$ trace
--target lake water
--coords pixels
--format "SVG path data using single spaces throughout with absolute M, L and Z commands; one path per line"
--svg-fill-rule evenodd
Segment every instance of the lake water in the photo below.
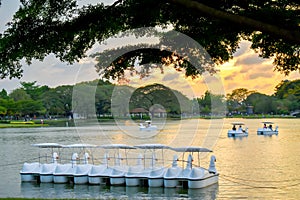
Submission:
M 157 124 L 161 130 L 157 132 L 140 132 L 137 125 L 127 121 L 115 123 L 87 124 L 80 124 L 76 127 L 65 127 L 0 129 L 0 171 L 1 175 L 0 182 L 0 197 L 55 198 L 65 198 L 130 199 L 257 199 L 300 199 L 300 119 L 271 119 L 279 128 L 279 136 L 260 136 L 256 134 L 257 128 L 262 126 L 261 119 L 225 119 L 223 120 L 190 120 L 164 121 Z M 36 161 L 39 151 L 36 147 L 31 147 L 32 143 L 52 142 L 64 144 L 81 143 L 90 143 L 98 145 L 116 143 L 122 143 L 132 145 L 146 143 L 161 143 L 175 147 L 191 145 L 210 147 L 217 159 L 216 166 L 220 174 L 218 184 L 201 189 L 164 188 L 130 187 L 95 186 L 87 185 L 21 183 L 19 173 L 25 161 L 30 162 Z M 230 122 L 243 121 L 249 129 L 249 137 L 237 139 L 227 137 L 227 130 L 231 128 Z M 170 166 L 172 157 L 175 152 L 166 149 L 164 153 L 166 165 Z M 200 155 L 202 167 L 208 167 L 210 154 L 205 153 Z M 103 154 L 103 150 L 97 148 L 93 153 L 94 158 Z M 131 150 L 128 156 L 136 156 L 136 152 Z M 198 162 L 197 157 L 193 162 Z

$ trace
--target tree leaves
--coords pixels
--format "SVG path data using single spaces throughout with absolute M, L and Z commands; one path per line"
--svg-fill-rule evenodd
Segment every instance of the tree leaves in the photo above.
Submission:
M 166 2 L 150 0 L 120 0 L 111 5 L 105 6 L 104 4 L 88 5 L 78 8 L 76 0 L 23 0 L 20 8 L 15 14 L 12 22 L 0 37 L 0 78 L 6 78 L 21 77 L 23 72 L 21 65 L 23 58 L 29 65 L 34 58 L 42 61 L 48 54 L 54 54 L 64 62 L 73 63 L 86 56 L 86 52 L 97 42 L 102 42 L 108 38 L 125 31 L 145 27 L 173 27 L 173 29 L 191 37 L 207 50 L 215 64 L 221 64 L 231 59 L 233 54 L 237 50 L 240 39 L 247 39 L 254 44 L 250 47 L 257 51 L 262 58 L 274 58 L 275 70 L 287 74 L 292 71 L 299 70 L 299 38 L 300 33 L 299 4 L 298 0 L 286 1 L 275 1 L 271 0 L 261 1 L 252 0 L 246 1 L 226 1 L 218 0 L 214 1 L 170 0 Z M 129 58 L 108 74 L 120 78 L 128 66 L 128 61 L 135 58 Z M 193 71 L 190 65 L 186 62 L 182 65 L 188 72 L 187 76 L 192 76 L 202 71 Z M 147 59 L 151 62 L 161 58 L 164 53 L 162 51 L 158 58 Z M 148 56 L 152 50 L 148 48 Z

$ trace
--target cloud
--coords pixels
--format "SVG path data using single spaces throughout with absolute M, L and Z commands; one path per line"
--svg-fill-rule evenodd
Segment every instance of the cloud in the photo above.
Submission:
M 271 90 L 269 94 L 272 94 L 274 91 L 274 85 L 270 83 L 263 84 L 259 83 L 261 84 L 257 84 L 253 85 L 253 88 L 255 89 L 252 89 L 257 91 L 257 92 L 265 90 L 265 88 L 273 88 L 272 92 Z
M 256 66 L 246 65 L 240 66 L 240 70 L 239 73 L 255 73 L 259 72 L 266 73 L 274 73 L 273 70 L 273 66 L 269 65 L 268 65 L 261 63 L 261 64 Z
M 260 64 L 265 60 L 259 57 L 255 54 L 252 55 L 244 56 L 240 58 L 238 58 L 235 64 L 236 66 L 239 65 L 256 65 Z
M 11 79 L 13 80 L 7 79 L 0 79 L 0 90 L 4 89 L 9 93 L 10 93 L 15 89 L 21 86 L 20 84 L 20 80 L 18 79 Z
M 232 74 L 225 76 L 224 75 L 224 79 L 225 81 L 234 80 L 236 77 L 237 73 L 232 73 Z
M 167 74 L 163 77 L 162 81 L 166 81 L 175 80 L 179 78 L 179 73 L 175 73 L 171 74 Z
M 249 74 L 248 77 L 250 79 L 265 78 L 269 78 L 273 76 L 269 74 L 271 73 L 265 72 L 257 72 L 255 73 Z
M 248 72 L 258 69 L 253 66 L 245 65 L 243 65 L 241 66 L 240 67 L 239 73 L 250 73 Z
M 0 2 L 3 4 L 0 7 L 0 32 L 2 32 L 7 28 L 6 24 L 10 21 L 12 20 L 13 15 L 18 9 L 20 4 L 19 0 L 10 0 L 8 1 L 4 1 Z
M 60 85 L 73 85 L 79 82 L 85 81 L 89 81 L 97 79 L 99 77 L 95 70 L 93 62 L 81 62 L 70 65 L 69 64 L 60 62 L 54 55 L 51 55 L 46 57 L 43 61 L 34 60 L 30 66 L 24 64 L 24 72 L 23 76 L 20 81 L 30 82 L 37 81 L 37 85 L 46 85 L 50 87 L 56 87 Z
M 239 46 L 238 50 L 234 53 L 234 57 L 238 57 L 247 53 L 248 51 L 249 53 L 249 49 L 251 45 L 251 43 L 247 41 L 242 41 Z
M 252 66 L 254 65 L 245 65 L 241 66 L 241 68 L 239 72 L 242 74 L 245 74 L 247 77 L 247 79 L 254 79 L 262 77 L 263 78 L 268 78 L 272 77 L 276 75 L 276 72 L 273 72 L 273 66 L 267 62 L 265 63 L 261 63 L 258 65 Z

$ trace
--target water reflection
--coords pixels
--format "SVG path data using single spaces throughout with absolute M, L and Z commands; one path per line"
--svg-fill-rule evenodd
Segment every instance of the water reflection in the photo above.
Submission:
M 193 198 L 198 199 L 196 198 L 201 197 L 201 199 L 216 199 L 218 195 L 219 184 L 215 184 L 211 186 L 206 188 L 198 189 L 188 189 L 188 196 L 193 199 Z
M 238 140 L 242 141 L 243 140 L 247 140 L 248 135 L 247 137 L 227 137 L 230 139 L 234 140 Z
M 29 182 L 22 182 L 21 185 L 21 196 L 27 198 L 32 198 L 33 196 L 36 198 L 76 198 L 101 198 L 105 197 L 112 198 L 118 198 L 125 197 L 131 199 L 156 198 L 162 198 L 179 199 L 183 198 L 196 199 L 216 199 L 218 194 L 219 185 L 217 184 L 204 188 L 200 189 L 167 188 L 159 187 L 160 188 L 142 187 L 114 186 L 96 185 L 76 185 L 64 184 L 42 183 L 38 184 Z

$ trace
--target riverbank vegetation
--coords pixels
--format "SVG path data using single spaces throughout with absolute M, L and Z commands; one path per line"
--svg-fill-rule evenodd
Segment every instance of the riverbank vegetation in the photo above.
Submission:
M 0 94 L 0 119 L 3 125 L 7 121 L 11 122 L 10 126 L 30 125 L 28 121 L 34 121 L 33 125 L 42 124 L 40 120 L 42 119 L 44 124 L 65 124 L 71 122 L 73 118 L 84 119 L 97 116 L 101 120 L 110 120 L 114 118 L 123 118 L 131 115 L 132 119 L 149 119 L 149 116 L 157 115 L 159 117 L 175 118 L 188 117 L 196 117 L 209 118 L 216 117 L 220 114 L 230 117 L 245 117 L 250 118 L 277 117 L 297 116 L 300 109 L 300 80 L 290 81 L 282 81 L 274 89 L 274 94 L 270 95 L 263 94 L 256 91 L 250 91 L 245 88 L 237 88 L 225 96 L 211 93 L 210 91 L 206 91 L 202 96 L 196 98 L 190 99 L 180 92 L 159 84 L 154 84 L 138 88 L 134 88 L 127 86 L 119 86 L 100 80 L 80 83 L 75 86 L 67 85 L 50 88 L 47 86 L 39 86 L 34 82 L 21 82 L 21 87 L 16 89 L 9 94 L 3 88 Z M 82 98 L 79 103 L 74 100 L 74 90 L 74 86 Z M 93 97 L 91 91 L 86 89 L 89 86 L 95 88 L 93 106 L 90 106 L 90 101 Z M 228 109 L 223 113 L 218 113 L 218 106 L 224 106 Z M 24 124 L 13 124 L 14 119 L 16 121 L 24 121 Z M 217 103 L 212 107 L 212 101 Z M 123 105 L 124 100 L 129 104 Z M 66 119 L 61 121 L 56 121 L 62 118 Z M 74 102 L 78 104 L 73 106 Z

